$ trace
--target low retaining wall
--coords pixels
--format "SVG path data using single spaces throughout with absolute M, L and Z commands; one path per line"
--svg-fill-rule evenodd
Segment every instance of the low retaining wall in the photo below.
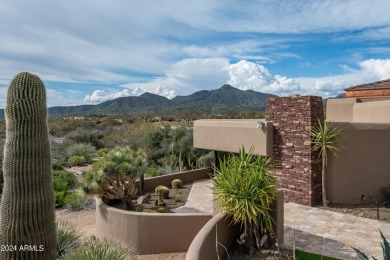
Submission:
M 180 179 L 183 183 L 191 183 L 197 180 L 209 178 L 211 173 L 213 172 L 212 168 L 202 168 L 204 169 L 200 169 L 183 172 L 177 173 L 168 174 L 160 176 L 145 179 L 144 188 L 145 191 L 154 191 L 155 187 L 162 185 L 169 187 L 171 187 L 171 184 L 172 180 L 176 179 Z M 139 181 L 136 181 L 136 186 L 138 189 L 139 185 Z
M 127 242 L 135 247 L 140 254 L 153 254 L 175 252 L 183 252 L 187 251 L 192 241 L 196 235 L 207 222 L 212 218 L 212 214 L 198 213 L 145 213 L 123 210 L 111 207 L 105 204 L 100 197 L 96 197 L 96 237 L 102 237 L 107 236 L 116 238 Z M 212 171 L 211 167 L 202 169 L 195 170 L 149 178 L 145 179 L 144 188 L 145 191 L 154 191 L 155 187 L 162 185 L 170 187 L 172 179 L 180 179 L 184 183 L 191 183 L 196 180 L 207 179 Z M 137 180 L 136 187 L 140 184 Z
M 226 252 L 225 248 L 229 248 L 240 233 L 240 225 L 231 225 L 231 219 L 226 218 L 219 213 L 217 213 L 199 232 L 196 236 L 187 252 L 186 260 L 201 260 L 205 259 L 210 260 L 217 260 L 223 257 Z M 284 198 L 283 191 L 279 190 L 278 193 L 278 197 L 272 208 L 272 216 L 275 222 L 274 227 L 276 237 L 279 245 L 284 244 Z M 220 242 L 217 249 L 216 241 Z
M 143 213 L 123 210 L 111 207 L 102 202 L 101 198 L 96 197 L 96 237 L 102 237 L 107 236 L 116 238 L 124 241 L 134 246 L 140 254 L 153 254 L 175 252 L 183 252 L 187 251 L 192 241 L 196 235 L 207 222 L 212 218 L 212 214 L 194 213 Z
M 231 225 L 231 219 L 226 219 L 220 212 L 209 221 L 207 223 L 196 236 L 188 250 L 186 257 L 186 260 L 203 260 L 201 259 L 214 260 L 221 259 L 224 254 L 226 253 L 226 249 L 233 243 L 238 236 L 240 232 L 240 225 Z M 216 249 L 217 247 L 216 242 L 218 241 L 218 253 Z

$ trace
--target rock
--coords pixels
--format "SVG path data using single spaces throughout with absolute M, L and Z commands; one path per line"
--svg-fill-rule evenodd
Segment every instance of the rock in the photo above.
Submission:
M 139 197 L 137 200 L 137 204 L 145 204 L 149 203 L 149 202 L 151 198 L 151 194 L 149 193 L 148 193 L 144 195 Z

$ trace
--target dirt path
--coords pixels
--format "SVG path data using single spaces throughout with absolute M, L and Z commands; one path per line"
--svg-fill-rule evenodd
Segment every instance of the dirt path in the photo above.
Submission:
M 96 231 L 95 227 L 96 221 L 95 213 L 95 209 L 88 211 L 70 211 L 66 209 L 58 209 L 60 210 L 56 210 L 56 221 L 60 220 L 70 222 L 75 225 L 78 230 L 84 235 L 84 238 L 88 238 L 91 236 L 95 235 L 95 231 Z

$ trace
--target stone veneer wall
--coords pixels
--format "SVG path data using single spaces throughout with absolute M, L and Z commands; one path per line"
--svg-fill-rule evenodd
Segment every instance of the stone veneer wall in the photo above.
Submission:
M 286 202 L 293 202 L 305 205 L 312 206 L 321 201 L 321 164 L 318 160 L 318 154 L 312 152 L 310 138 L 310 128 L 316 124 L 318 117 L 323 123 L 324 117 L 323 105 L 321 97 L 313 96 L 291 96 L 287 97 L 268 98 L 266 116 L 266 120 L 273 122 L 274 129 L 273 144 L 273 162 L 277 167 L 272 174 L 278 179 L 279 189 L 284 190 L 284 197 Z

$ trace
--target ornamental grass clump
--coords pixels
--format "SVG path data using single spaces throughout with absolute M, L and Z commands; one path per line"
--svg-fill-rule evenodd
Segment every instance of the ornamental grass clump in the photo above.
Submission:
M 0 250 L 0 259 L 56 259 L 56 245 L 55 204 L 51 168 L 51 159 L 47 120 L 46 92 L 44 84 L 38 76 L 23 71 L 14 77 L 8 89 L 7 102 L 5 110 L 6 126 L 6 137 L 3 162 L 4 182 L 3 195 L 0 208 L 0 244 L 5 250 Z M 27 246 L 35 246 L 35 250 L 20 250 Z
M 99 238 L 101 239 L 92 240 L 77 249 L 77 250 L 66 256 L 66 260 L 81 260 L 79 259 L 88 260 L 97 260 L 95 259 L 104 260 L 136 260 L 137 258 L 135 249 L 127 245 L 126 243 L 108 238 Z
M 77 249 L 82 242 L 82 236 L 80 232 L 76 227 L 76 226 L 69 222 L 64 222 L 62 221 L 57 223 L 57 259 L 61 259 L 65 258 L 66 255 L 72 252 Z
M 268 232 L 268 235 L 273 234 L 273 220 L 271 216 L 271 204 L 275 201 L 277 194 L 277 186 L 275 178 L 269 174 L 272 168 L 271 159 L 260 156 L 254 156 L 252 148 L 247 155 L 245 149 L 241 148 L 238 156 L 232 155 L 230 158 L 220 161 L 220 169 L 215 169 L 216 173 L 212 179 L 214 186 L 213 190 L 216 196 L 218 205 L 222 213 L 227 216 L 232 218 L 233 223 L 240 223 L 244 228 L 244 233 L 240 236 L 239 243 L 245 245 L 249 254 L 252 254 L 254 249 L 262 247 L 261 237 Z

